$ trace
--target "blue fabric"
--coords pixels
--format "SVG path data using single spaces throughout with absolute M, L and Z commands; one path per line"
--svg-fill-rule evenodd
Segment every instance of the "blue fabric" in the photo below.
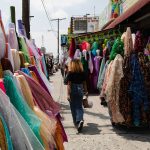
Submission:
M 45 58 L 43 54 L 42 59 L 42 61 L 44 72 L 47 78 L 48 78 L 48 73 L 46 67 Z
M 66 35 L 62 35 L 61 38 L 61 45 L 67 45 L 68 41 L 68 39 Z
M 141 116 L 141 112 L 140 114 L 142 104 L 144 104 L 144 111 L 148 111 L 149 105 L 148 97 L 145 87 L 144 83 L 144 79 L 140 69 L 140 67 L 137 55 L 136 54 L 132 54 L 131 59 L 131 64 L 132 76 L 131 83 L 129 89 L 129 93 L 130 93 L 133 105 L 133 118 L 134 124 L 135 126 L 139 126 L 140 124 Z
M 83 115 L 84 113 L 82 105 L 83 93 L 83 85 L 81 84 L 72 84 L 71 87 L 71 99 L 70 106 L 73 119 L 73 121 L 75 124 L 80 121 L 83 120 Z
M 30 70 L 27 68 L 21 68 L 21 71 L 30 76 L 31 78 Z
M 7 142 L 7 146 L 8 150 L 13 150 L 13 147 L 11 139 L 7 125 L 2 115 L 1 114 L 0 112 L 0 118 L 2 121 L 5 133 Z M 6 107 L 7 107 L 7 106 L 6 105 Z
M 93 56 L 96 56 L 97 55 L 96 51 L 98 48 L 98 43 L 96 42 L 94 42 L 92 46 L 92 51 L 91 49 Z

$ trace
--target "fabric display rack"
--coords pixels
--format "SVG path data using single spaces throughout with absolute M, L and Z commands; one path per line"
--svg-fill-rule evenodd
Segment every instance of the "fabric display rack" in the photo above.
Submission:
M 73 38 L 70 45 L 69 54 L 70 58 L 77 58 L 81 59 L 84 67 L 84 71 L 87 72 L 87 84 L 90 91 L 94 90 L 94 91 L 98 90 L 100 93 L 101 104 L 107 104 L 112 124 L 113 125 L 119 125 L 131 128 L 132 127 L 150 127 L 150 72 L 150 29 L 149 18 L 148 14 L 150 9 L 150 0 L 139 1 L 134 6 L 112 22 L 105 27 L 105 29 L 97 33 L 90 33 L 85 35 L 81 35 Z
M 25 29 L 21 20 L 18 21 L 18 32 L 16 32 L 16 27 L 14 23 L 9 23 L 9 28 L 7 34 L 4 28 L 1 15 L 0 18 L 0 146 L 2 150 L 64 150 L 63 142 L 67 141 L 67 137 L 61 122 L 60 107 L 58 103 L 54 101 L 51 95 L 51 87 L 49 82 L 44 56 L 41 52 L 39 48 L 36 47 L 34 41 L 27 39 Z

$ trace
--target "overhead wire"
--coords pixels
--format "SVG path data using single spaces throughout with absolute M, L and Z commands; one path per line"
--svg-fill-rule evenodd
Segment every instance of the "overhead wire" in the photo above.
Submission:
M 44 0 L 41 0 L 44 10 L 46 14 L 47 19 L 48 19 L 51 30 L 54 36 L 57 38 L 56 34 L 53 32 L 55 32 L 52 25 L 50 16 L 49 15 L 45 5 Z

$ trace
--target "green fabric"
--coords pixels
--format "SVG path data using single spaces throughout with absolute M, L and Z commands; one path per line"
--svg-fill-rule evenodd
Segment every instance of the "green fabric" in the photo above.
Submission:
M 92 53 L 95 57 L 97 55 L 96 51 L 98 48 L 98 43 L 96 42 L 94 42 L 92 46 Z
M 102 73 L 105 66 L 105 57 L 103 57 L 100 68 L 98 79 L 97 85 L 97 89 L 100 89 L 101 83 L 101 79 L 100 81 Z
M 6 90 L 6 92 L 8 96 L 9 97 L 11 102 L 19 112 L 26 121 L 34 133 L 41 143 L 42 145 L 43 143 L 40 135 L 40 131 L 41 121 L 39 119 L 30 108 L 24 99 L 17 86 L 16 80 L 15 79 L 11 73 L 6 71 L 5 73 L 4 71 L 4 83 Z
M 84 72 L 87 73 L 88 73 L 88 61 L 85 60 L 85 57 L 82 57 L 81 59 L 82 65 L 83 63 Z
M 117 38 L 114 43 L 112 48 L 110 56 L 110 60 L 114 60 L 117 54 L 119 54 L 123 56 L 124 52 L 124 44 L 121 40 L 120 38 Z
M 19 37 L 19 43 L 21 47 L 20 51 L 21 50 L 24 54 L 26 63 L 27 62 L 30 63 L 30 57 L 27 45 L 26 44 L 25 39 L 23 37 Z
M 13 150 L 13 147 L 11 139 L 8 128 L 4 119 L 1 113 L 0 114 L 0 118 L 2 122 L 4 129 L 6 137 L 7 145 L 8 150 Z M 7 107 L 7 106 L 6 105 L 6 107 Z

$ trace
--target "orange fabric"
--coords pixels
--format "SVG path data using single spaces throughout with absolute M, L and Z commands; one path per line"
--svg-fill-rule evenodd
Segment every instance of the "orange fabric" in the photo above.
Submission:
M 30 58 L 31 62 L 32 65 L 36 65 L 36 63 L 34 57 L 35 56 L 31 56 Z
M 30 73 L 33 79 L 39 83 L 39 81 L 36 75 L 33 71 L 30 71 Z
M 0 149 L 3 150 L 7 150 L 8 149 L 7 144 L 6 135 L 5 137 L 5 132 L 2 121 L 0 119 Z
M 61 126 L 60 125 L 58 121 L 57 122 L 55 135 L 55 139 L 56 145 L 58 150 L 65 150 L 64 147 L 63 143 L 63 139 L 62 135 L 63 135 Z

